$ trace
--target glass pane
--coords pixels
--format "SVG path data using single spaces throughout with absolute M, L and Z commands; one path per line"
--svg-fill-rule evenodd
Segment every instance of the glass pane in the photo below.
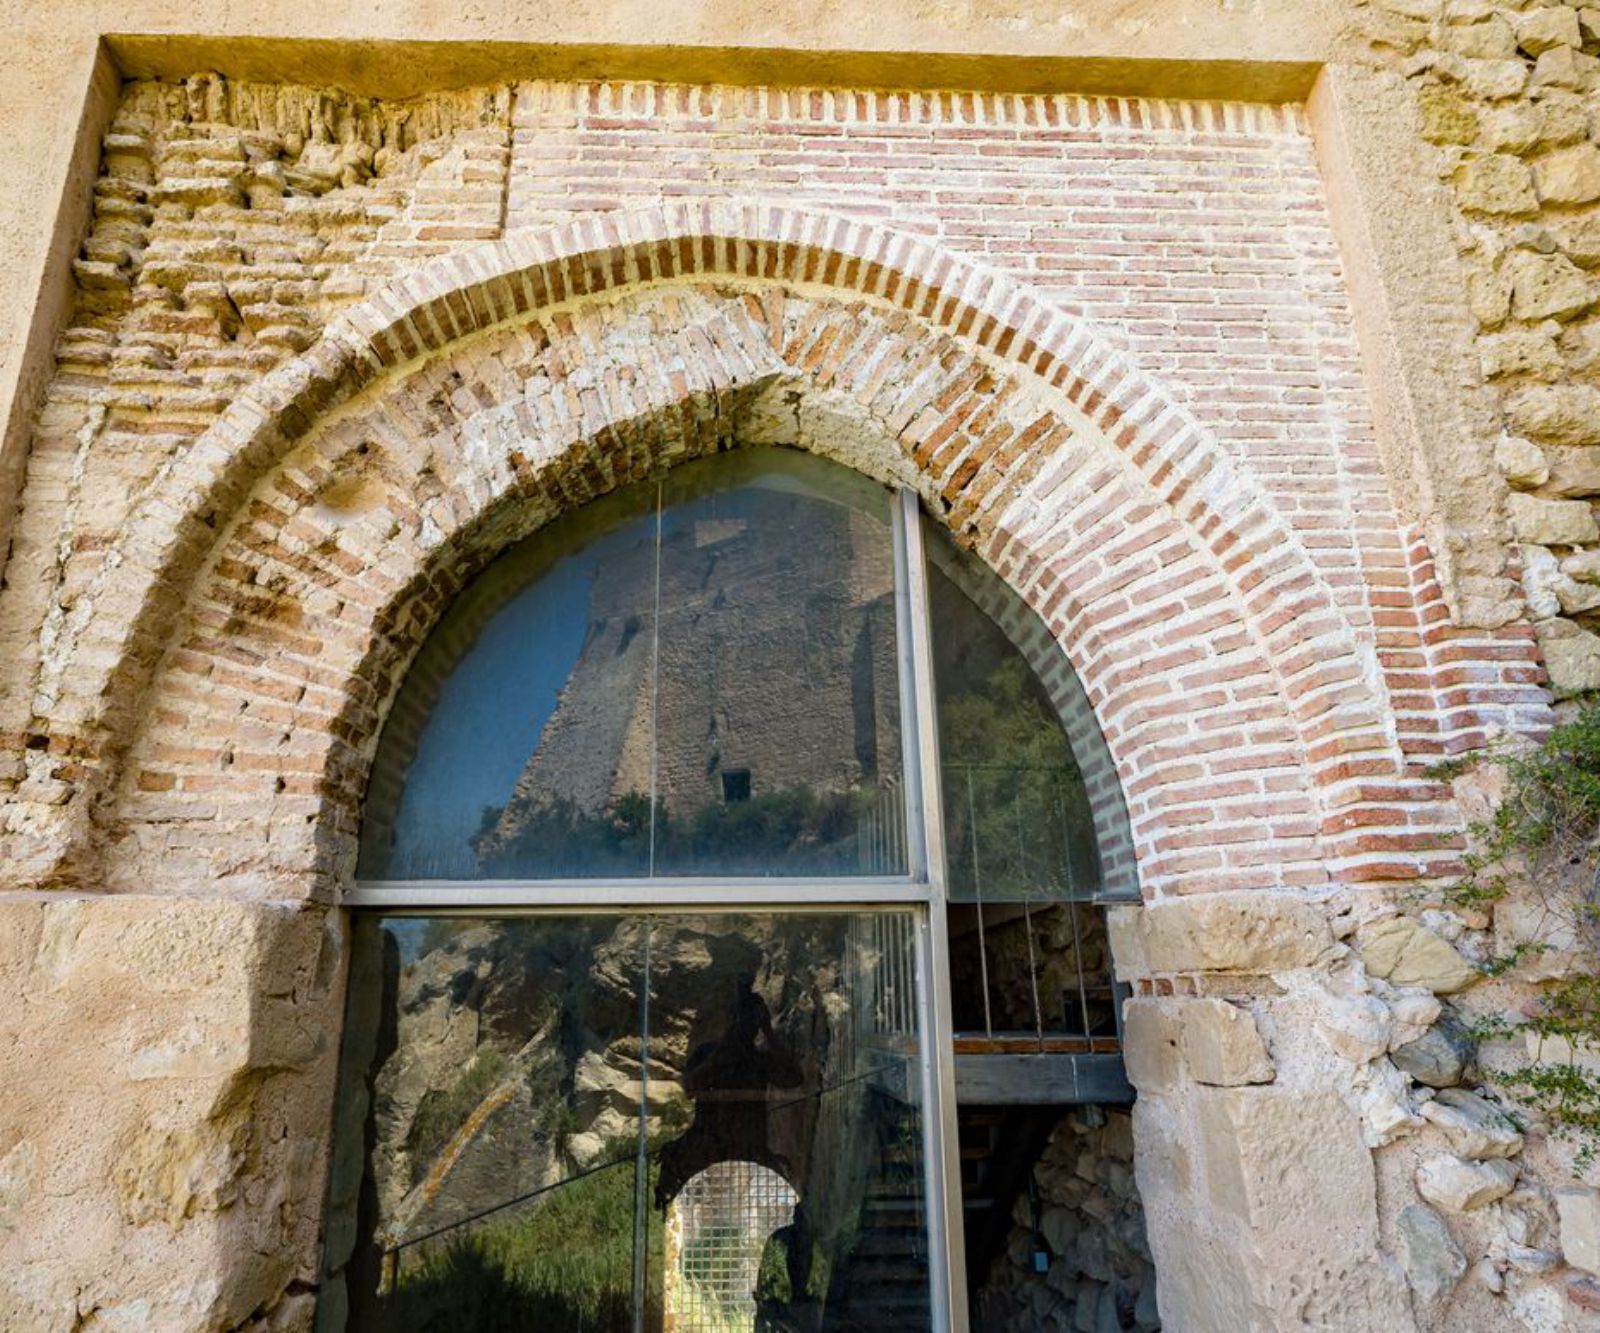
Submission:
M 948 537 L 925 523 L 949 893 L 955 901 L 1085 900 L 1137 894 L 1125 810 L 1111 761 L 1081 688 L 1049 630 L 997 577 L 955 547 Z
M 697 477 L 670 478 L 661 549 L 661 640 L 657 704 L 659 797 L 666 819 L 657 836 L 657 873 L 719 875 L 896 873 L 902 870 L 899 706 L 889 494 L 851 473 L 789 454 L 740 459 L 745 477 L 738 485 L 705 493 Z
M 360 874 L 367 879 L 634 877 L 652 875 L 847 875 L 904 873 L 905 853 L 889 492 L 847 470 L 793 451 L 746 451 L 684 466 L 658 482 L 628 489 L 551 526 L 500 559 L 463 594 L 420 654 L 394 707 L 375 761 L 364 822 Z
M 908 913 L 361 919 L 357 927 L 330 1196 L 325 1317 L 344 1295 L 351 1329 L 490 1329 L 633 1330 L 722 1333 L 930 1327 L 913 917 Z
M 655 925 L 651 1029 L 652 1066 L 667 1069 L 665 1123 L 684 1126 L 662 1149 L 653 1211 L 664 1231 L 662 1288 L 666 1327 L 688 1333 L 764 1330 L 926 1329 L 929 1325 L 929 1279 L 914 964 L 914 921 L 910 913 L 667 917 Z
M 329 1229 L 330 1267 L 344 1262 L 351 1329 L 632 1328 L 635 1176 L 640 1125 L 641 1033 L 638 1008 L 645 922 L 591 918 L 501 920 L 391 917 L 357 919 Z

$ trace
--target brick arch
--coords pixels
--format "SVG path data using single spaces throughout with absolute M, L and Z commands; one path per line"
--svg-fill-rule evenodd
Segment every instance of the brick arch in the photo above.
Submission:
M 80 606 L 71 649 L 55 659 L 68 664 L 39 693 L 51 706 L 37 733 L 77 789 L 67 807 L 77 828 L 49 827 L 46 841 L 86 846 L 89 800 L 108 789 L 140 711 L 152 664 L 211 551 L 254 485 L 317 427 L 424 357 L 541 310 L 558 310 L 634 289 L 672 290 L 692 280 L 715 280 L 767 291 L 821 292 L 870 307 L 968 350 L 974 384 L 998 367 L 1049 396 L 1106 441 L 1115 459 L 1101 462 L 1136 476 L 1221 572 L 1262 655 L 1275 672 L 1318 798 L 1312 839 L 1326 838 L 1336 861 L 1344 844 L 1354 868 L 1369 853 L 1347 835 L 1392 819 L 1367 794 L 1366 783 L 1400 776 L 1399 752 L 1382 724 L 1377 672 L 1298 543 L 1256 485 L 1191 417 L 1082 325 L 1007 278 L 919 238 L 869 223 L 764 203 L 690 206 L 591 216 L 549 234 L 515 236 L 435 261 L 336 320 L 319 343 L 240 399 L 160 478 Z M 1054 540 L 990 461 L 1008 441 L 1017 460 L 1040 452 L 1016 431 L 997 441 L 970 382 L 947 401 L 926 400 L 890 430 L 921 442 L 917 462 L 925 491 L 934 483 L 954 527 L 971 531 L 987 557 L 1042 609 L 1077 576 L 1040 553 Z M 831 355 L 822 347 L 806 375 L 825 384 Z M 977 511 L 1009 495 L 1010 509 L 985 525 Z M 925 347 L 901 373 L 924 374 Z M 599 420 L 596 438 L 618 426 Z
M 1044 566 L 1083 574 L 1069 590 L 1036 577 L 1024 590 L 1086 678 L 1130 793 L 1147 889 L 1313 881 L 1325 875 L 1316 791 L 1280 680 L 1243 625 L 1249 613 L 1219 560 L 1088 421 L 1029 381 L 900 311 L 805 291 L 684 284 L 516 321 L 425 360 L 309 435 L 254 487 L 194 588 L 184 624 L 148 699 L 148 726 L 132 749 L 122 794 L 119 872 L 150 885 L 177 867 L 220 864 L 242 884 L 284 893 L 286 880 L 333 886 L 347 874 L 373 740 L 387 702 L 442 610 L 496 553 L 549 518 L 676 459 L 702 455 L 743 439 L 809 446 L 882 478 L 918 486 L 934 509 L 962 515 L 980 546 L 1015 543 L 1011 513 L 1048 508 L 1060 529 L 1048 542 L 1030 544 Z M 1182 644 L 1193 668 L 1225 671 L 1230 678 L 1192 700 L 1220 723 L 1218 734 L 1273 778 L 1223 778 L 1167 756 L 1182 717 L 1181 672 L 1162 673 L 1158 690 L 1112 686 L 1104 675 L 1119 653 L 1150 662 L 1163 652 L 1171 618 L 1188 614 L 1178 597 L 1226 610 L 1199 618 Z M 1184 791 L 1217 804 L 1272 808 L 1245 855 L 1198 853 L 1186 845 Z M 1094 563 L 1116 533 L 1140 545 L 1125 582 L 1096 583 Z M 1145 630 L 1120 628 L 1129 598 L 1151 587 L 1156 617 Z M 898 378 L 882 374 L 884 364 L 916 368 Z

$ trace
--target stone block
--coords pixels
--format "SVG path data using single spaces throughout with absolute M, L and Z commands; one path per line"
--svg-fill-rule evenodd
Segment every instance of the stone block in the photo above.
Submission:
M 1529 80 L 1529 72 L 1522 59 L 1468 59 L 1461 62 L 1461 81 L 1472 96 L 1489 101 L 1497 101 L 1515 97 L 1524 90 Z
M 1419 1165 L 1416 1176 L 1417 1191 L 1431 1204 L 1458 1213 L 1480 1208 L 1509 1194 L 1517 1182 L 1518 1170 L 1513 1164 L 1503 1159 L 1472 1161 L 1446 1154 L 1427 1159 Z
M 1452 1022 L 1446 1022 L 1430 1029 L 1414 1040 L 1396 1048 L 1390 1057 L 1398 1068 L 1424 1085 L 1436 1088 L 1455 1086 L 1459 1083 L 1474 1057 L 1474 1049 L 1470 1038 L 1460 1026 Z
M 1287 1258 L 1296 1240 L 1309 1241 L 1315 1237 L 1351 1246 L 1370 1243 L 1376 1228 L 1375 1182 L 1371 1156 L 1362 1138 L 1359 1120 L 1334 1092 L 1296 1093 L 1268 1087 L 1196 1089 L 1197 1117 L 1206 1206 L 1238 1220 L 1257 1236 L 1270 1237 Z
M 1550 47 L 1539 55 L 1528 84 L 1531 88 L 1539 90 L 1554 88 L 1582 92 L 1589 91 L 1594 81 L 1598 63 L 1594 57 L 1583 55 L 1568 45 Z
M 1142 919 L 1148 908 L 1141 905 L 1118 904 L 1107 908 L 1106 917 L 1108 944 L 1114 969 L 1119 980 L 1130 981 L 1150 975 L 1150 968 L 1145 954 Z
M 1456 951 L 1454 947 L 1419 922 L 1404 916 L 1390 916 L 1362 925 L 1357 934 L 1357 948 L 1370 974 L 1401 986 L 1422 986 L 1438 994 L 1450 994 L 1465 988 L 1482 977 L 1480 970 Z
M 1600 531 L 1591 508 L 1586 502 L 1575 500 L 1549 500 L 1514 492 L 1507 500 L 1514 534 L 1519 542 L 1551 546 L 1578 546 L 1600 540 Z
M 1497 14 L 1490 14 L 1478 22 L 1448 26 L 1441 34 L 1441 43 L 1447 49 L 1472 59 L 1487 60 L 1501 60 L 1515 57 L 1518 41 L 1516 33 L 1508 22 Z
M 1126 953 L 1139 957 L 1149 974 L 1211 972 L 1258 974 L 1315 966 L 1335 955 L 1338 950 L 1322 905 L 1304 898 L 1261 890 L 1242 890 L 1160 901 L 1134 911 L 1136 942 Z M 1113 938 L 1113 952 L 1118 955 L 1118 975 L 1129 976 Z
M 1554 1195 L 1559 1222 L 1561 1246 L 1567 1262 L 1593 1276 L 1600 1276 L 1600 1189 L 1575 1186 L 1555 1190 Z
M 1564 368 L 1559 348 L 1549 330 L 1558 329 L 1560 325 L 1550 324 L 1536 328 L 1518 328 L 1482 337 L 1479 341 L 1479 354 L 1486 378 L 1498 378 L 1513 375 L 1522 375 L 1549 380 L 1559 377 Z M 1500 452 L 1497 445 L 1496 462 L 1500 463 Z
M 1434 1099 L 1422 1107 L 1422 1115 L 1441 1130 L 1452 1148 L 1458 1155 L 1477 1161 L 1514 1156 L 1522 1150 L 1523 1138 L 1509 1117 L 1493 1103 L 1478 1095 L 1459 1088 L 1441 1089 Z
M 1509 317 L 1512 294 L 1510 280 L 1497 270 L 1477 268 L 1468 274 L 1466 293 L 1469 311 L 1481 328 L 1492 328 L 1501 324 Z
M 1561 248 L 1575 263 L 1587 269 L 1600 268 L 1600 214 L 1591 210 L 1576 216 L 1568 216 L 1551 220 L 1550 229 Z
M 1442 1218 L 1433 1209 L 1421 1204 L 1410 1204 L 1401 1210 L 1396 1228 L 1399 1256 L 1412 1290 L 1424 1305 L 1435 1305 L 1450 1293 L 1466 1272 L 1467 1261 Z
M 22 1022 L 0 1045 L 0 1224 L 8 1255 L 0 1279 L 0 1327 L 33 1327 L 14 1310 L 52 1309 L 59 1285 L 107 1326 L 176 1329 L 237 1327 L 279 1298 L 297 1270 L 314 1265 L 337 1007 L 329 994 L 320 914 L 259 901 L 126 895 L 66 895 L 28 903 L 14 932 L 12 904 L 0 905 L 0 977 Z M 32 1272 L 41 1278 L 37 1292 L 19 1295 L 11 1276 Z
M 1512 316 L 1521 320 L 1570 319 L 1584 312 L 1600 297 L 1600 290 L 1585 272 L 1564 255 L 1517 251 L 1507 259 L 1505 266 L 1512 285 Z
M 1476 110 L 1453 89 L 1442 85 L 1423 85 L 1418 94 L 1424 137 L 1435 143 L 1470 145 L 1478 135 L 1479 121 Z
M 1182 1038 L 1181 1002 L 1143 997 L 1135 997 L 1125 1001 L 1123 1013 L 1123 1055 L 1129 1079 L 1141 1094 L 1152 1096 L 1171 1091 L 1181 1084 L 1183 1073 L 1180 1042 Z
M 1275 1075 L 1275 1069 L 1252 1013 L 1223 999 L 1191 999 L 1182 1005 L 1180 1051 L 1190 1077 L 1203 1084 L 1219 1086 L 1235 1086 L 1271 1082 Z
M 1393 1022 L 1389 1007 L 1372 995 L 1340 995 L 1325 991 L 1320 998 L 1317 1015 L 1319 1029 L 1331 1047 L 1346 1059 L 1357 1064 L 1364 1064 L 1386 1053 L 1389 1045 Z
M 1536 634 L 1553 690 L 1560 696 L 1567 697 L 1600 688 L 1600 637 L 1567 620 L 1553 619 L 1538 622 L 1535 627 Z
M 1582 43 L 1577 10 L 1558 5 L 1529 11 L 1517 16 L 1515 20 L 1516 43 L 1521 49 L 1534 56 L 1557 47 L 1579 47 Z
M 1539 206 L 1530 166 L 1519 158 L 1504 154 L 1490 154 L 1465 162 L 1457 171 L 1453 182 L 1459 204 L 1466 210 L 1494 216 L 1520 216 L 1535 213 Z
M 1590 385 L 1554 385 L 1533 387 L 1508 398 L 1507 408 L 1513 428 L 1520 434 L 1543 444 L 1570 445 L 1600 445 L 1600 389 Z
M 1525 1031 L 1522 1036 L 1529 1061 L 1548 1064 L 1570 1066 L 1600 1077 L 1600 1043 L 1581 1040 L 1575 1043 L 1566 1037 L 1555 1035 L 1542 1035 L 1533 1031 Z
M 1497 467 L 1513 487 L 1531 489 L 1543 485 L 1549 477 L 1549 467 L 1543 451 L 1533 442 L 1513 436 L 1503 436 L 1496 444 L 1494 458 Z
M 1537 545 L 1521 544 L 1518 549 L 1521 558 L 1523 590 L 1528 602 L 1530 614 L 1538 620 L 1561 614 L 1561 605 L 1558 586 L 1563 578 L 1557 558 L 1549 548 Z
M 1568 1301 L 1574 1308 L 1587 1312 L 1600 1312 L 1600 1283 L 1590 1278 L 1575 1277 L 1568 1280 L 1566 1288 Z
M 1584 144 L 1553 151 L 1533 164 L 1534 183 L 1540 201 L 1547 204 L 1570 205 L 1587 203 L 1600 198 L 1600 149 L 1592 144 Z

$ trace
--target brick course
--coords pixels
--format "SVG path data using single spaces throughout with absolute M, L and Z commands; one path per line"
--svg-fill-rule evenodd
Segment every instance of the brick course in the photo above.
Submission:
M 105 837 L 120 840 L 105 870 L 121 883 L 233 881 L 256 892 L 319 892 L 344 874 L 374 729 L 410 653 L 462 580 L 516 534 L 667 459 L 725 445 L 741 412 L 780 382 L 859 420 L 863 439 L 832 446 L 856 466 L 914 485 L 1043 616 L 1084 678 L 1128 791 L 1146 892 L 1427 878 L 1450 871 L 1461 820 L 1424 767 L 1505 727 L 1539 726 L 1547 700 L 1528 628 L 1468 632 L 1452 626 L 1422 536 L 1399 526 L 1379 468 L 1337 262 L 1299 109 L 1107 99 L 557 84 L 470 91 L 404 109 L 196 79 L 186 90 L 135 84 L 109 140 L 75 325 L 40 426 L 0 629 L 10 657 L 1 723 L 19 747 L 5 834 L 16 881 L 89 874 Z

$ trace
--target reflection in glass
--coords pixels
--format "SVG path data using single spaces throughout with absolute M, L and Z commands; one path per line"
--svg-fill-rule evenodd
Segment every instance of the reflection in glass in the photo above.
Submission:
M 420 655 L 392 712 L 374 768 L 363 832 L 361 875 L 367 879 L 899 874 L 905 869 L 892 542 L 887 491 L 843 468 L 786 450 L 756 450 L 679 467 L 661 482 L 629 489 L 543 531 L 495 563 L 458 602 Z
M 945 538 L 929 531 L 928 580 L 949 893 L 953 901 L 1086 900 L 1101 896 L 1103 878 L 1094 812 L 1079 759 L 1063 725 L 1062 709 L 1015 640 L 1032 635 L 1043 659 L 1059 662 L 1060 653 L 1044 625 L 991 574 L 979 568 Z M 1064 685 L 1077 688 L 1063 662 Z M 1094 728 L 1084 702 L 1082 719 Z M 1118 798 L 1114 817 L 1124 824 Z M 1089 738 L 1104 750 L 1096 730 Z
M 328 1272 L 343 1275 L 353 1329 L 713 1330 L 717 1333 L 928 1328 L 929 1309 L 912 916 L 889 913 L 506 918 L 359 918 L 343 1064 L 340 1131 L 330 1199 Z

